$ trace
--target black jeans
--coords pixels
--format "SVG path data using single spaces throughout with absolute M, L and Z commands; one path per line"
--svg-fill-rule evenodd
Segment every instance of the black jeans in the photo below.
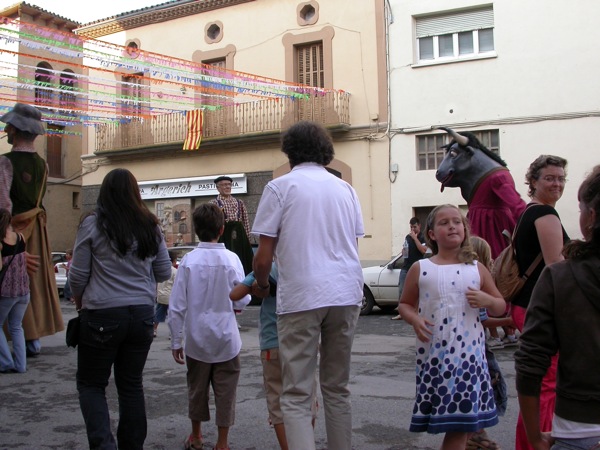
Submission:
M 81 411 L 85 422 L 90 449 L 99 450 L 112 450 L 117 448 L 110 426 L 110 420 L 105 391 L 113 367 L 119 403 L 119 423 L 117 431 L 118 448 L 122 450 L 142 450 L 147 432 L 147 426 L 142 374 L 153 337 L 153 306 L 140 305 L 94 310 L 82 309 L 78 353 L 77 386 Z

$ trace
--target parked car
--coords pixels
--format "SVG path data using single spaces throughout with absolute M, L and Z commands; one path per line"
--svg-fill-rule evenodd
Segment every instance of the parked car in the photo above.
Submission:
M 67 262 L 66 256 L 66 252 L 57 251 L 53 251 L 52 254 L 52 263 L 55 264 L 60 263 Z
M 174 252 L 177 256 L 177 267 L 184 255 L 193 250 L 197 248 L 197 246 L 189 246 L 185 245 L 187 246 L 179 246 L 169 247 L 166 249 L 170 252 Z
M 63 295 L 64 288 L 67 280 L 66 261 L 64 262 L 59 262 L 54 265 L 55 277 L 57 288 L 58 288 L 59 296 Z
M 360 315 L 366 315 L 370 314 L 374 306 L 378 306 L 381 310 L 393 310 L 398 307 L 399 294 L 398 283 L 400 271 L 404 262 L 404 258 L 399 254 L 387 263 L 379 266 L 373 266 L 362 269 L 364 279 L 363 294 L 363 298 Z

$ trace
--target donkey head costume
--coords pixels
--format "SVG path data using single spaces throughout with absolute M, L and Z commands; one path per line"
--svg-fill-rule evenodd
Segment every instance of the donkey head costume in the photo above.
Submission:
M 452 129 L 439 127 L 452 136 L 452 140 L 446 147 L 446 153 L 436 173 L 436 178 L 441 184 L 441 191 L 446 187 L 460 187 L 462 197 L 467 201 L 469 209 L 467 215 L 471 225 L 472 233 L 485 239 L 490 245 L 492 249 L 492 257 L 496 257 L 507 244 L 501 232 L 505 229 L 512 233 L 518 218 L 527 205 L 516 190 L 514 181 L 503 160 L 480 143 L 474 135 L 468 132 L 458 133 Z

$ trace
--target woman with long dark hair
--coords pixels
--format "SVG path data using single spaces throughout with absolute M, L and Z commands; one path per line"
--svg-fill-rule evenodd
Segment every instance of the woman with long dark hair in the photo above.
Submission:
M 597 448 L 600 441 L 600 378 L 597 371 L 600 366 L 600 254 L 600 166 L 598 164 L 580 186 L 578 193 L 580 212 L 580 229 L 584 239 L 571 242 L 564 247 L 563 254 L 566 260 L 546 267 L 535 286 L 527 312 L 524 331 L 520 339 L 520 346 L 515 355 L 516 383 L 521 411 L 529 442 L 536 449 L 588 449 Z M 543 377 L 550 366 L 551 359 L 560 352 L 555 406 L 551 433 L 544 433 L 540 426 L 540 391 Z
M 73 296 L 81 319 L 78 352 L 77 386 L 81 410 L 85 421 L 90 449 L 117 449 L 110 427 L 110 420 L 105 391 L 112 368 L 119 399 L 119 421 L 117 439 L 119 449 L 142 449 L 147 429 L 142 374 L 153 337 L 154 303 L 157 283 L 169 279 L 171 272 L 171 264 L 157 218 L 147 208 L 142 201 L 135 177 L 127 169 L 114 169 L 106 175 L 101 186 L 96 209 L 82 220 L 77 235 L 69 277 Z

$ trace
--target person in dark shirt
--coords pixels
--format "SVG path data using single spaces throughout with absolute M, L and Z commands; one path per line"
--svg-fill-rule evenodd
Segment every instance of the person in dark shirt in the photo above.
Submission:
M 399 285 L 399 299 L 402 295 L 403 289 L 407 273 L 411 266 L 417 261 L 423 258 L 427 250 L 425 239 L 421 230 L 420 220 L 416 217 L 412 217 L 409 222 L 410 226 L 410 233 L 406 235 L 402 251 L 404 259 L 404 263 L 400 273 L 398 287 Z M 401 315 L 399 314 L 391 318 L 394 320 L 401 320 Z

